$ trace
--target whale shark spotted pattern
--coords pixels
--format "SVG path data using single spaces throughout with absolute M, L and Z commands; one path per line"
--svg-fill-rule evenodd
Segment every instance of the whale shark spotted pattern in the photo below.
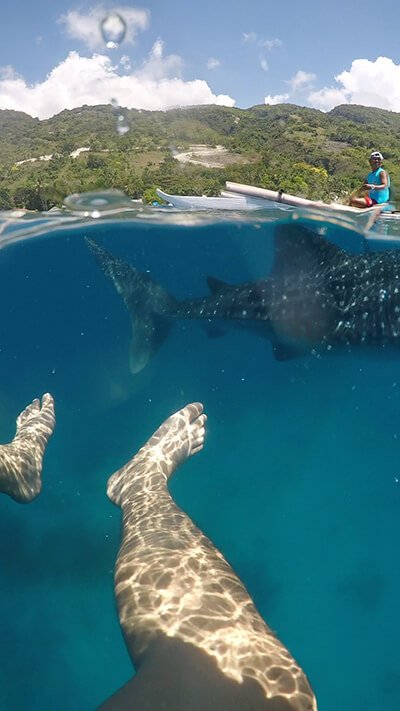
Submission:
M 356 255 L 339 248 L 302 224 L 279 224 L 275 231 L 274 262 L 270 275 L 262 280 L 232 285 L 212 277 L 207 278 L 210 294 L 203 297 L 178 301 L 147 275 L 113 255 L 88 238 L 87 243 L 106 275 L 110 277 L 125 303 L 132 318 L 133 336 L 130 353 L 130 368 L 133 373 L 140 372 L 167 337 L 175 319 L 199 319 L 209 322 L 222 319 L 258 333 L 271 341 L 274 355 L 277 360 L 284 360 L 308 353 L 322 353 L 338 347 L 373 346 L 382 348 L 393 345 L 400 345 L 400 251 L 394 250 Z

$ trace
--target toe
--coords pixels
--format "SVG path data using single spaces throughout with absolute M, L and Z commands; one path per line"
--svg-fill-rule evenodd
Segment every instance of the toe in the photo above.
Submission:
M 189 419 L 191 423 L 199 417 L 203 411 L 204 407 L 202 403 L 197 402 L 187 405 L 185 409 L 188 415 Z

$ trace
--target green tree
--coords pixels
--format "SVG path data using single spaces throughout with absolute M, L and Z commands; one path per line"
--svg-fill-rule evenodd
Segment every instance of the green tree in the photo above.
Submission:
M 10 194 L 8 190 L 4 188 L 0 187 L 0 209 L 3 210 L 8 210 L 13 208 L 13 202 Z

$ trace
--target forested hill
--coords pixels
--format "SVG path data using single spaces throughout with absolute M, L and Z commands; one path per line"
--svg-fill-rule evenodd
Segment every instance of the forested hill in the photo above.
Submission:
M 368 157 L 371 150 L 379 150 L 385 155 L 385 165 L 400 198 L 400 113 L 354 105 L 339 106 L 328 113 L 288 104 L 274 106 L 260 105 L 245 110 L 212 105 L 164 111 L 129 110 L 108 105 L 66 110 L 48 120 L 41 121 L 21 112 L 0 109 L 0 209 L 23 207 L 30 209 L 46 209 L 61 204 L 66 194 L 112 187 L 122 189 L 132 197 L 154 198 L 154 189 L 158 186 L 171 193 L 217 195 L 227 179 L 319 199 L 343 198 L 357 186 L 369 170 Z M 199 143 L 211 149 L 207 159 L 195 155 Z M 192 158 L 201 163 L 182 162 L 185 151 Z M 215 157 L 210 157 L 215 146 L 222 146 Z

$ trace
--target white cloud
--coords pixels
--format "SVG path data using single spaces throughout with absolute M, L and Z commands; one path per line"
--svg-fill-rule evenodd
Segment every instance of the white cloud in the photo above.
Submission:
M 326 111 L 340 104 L 347 103 L 378 107 L 400 112 L 400 65 L 395 64 L 392 59 L 385 57 L 379 57 L 374 61 L 363 59 L 357 59 L 353 61 L 350 70 L 344 71 L 335 77 L 338 87 L 325 87 L 318 91 L 312 92 L 307 99 L 315 107 Z
M 260 37 L 254 32 L 250 32 L 244 33 L 242 35 L 243 42 L 256 44 L 259 47 L 271 51 L 276 47 L 281 47 L 283 44 L 282 40 L 277 38 L 271 39 L 264 39 Z
M 8 80 L 15 80 L 19 78 L 19 76 L 11 65 L 8 65 L 0 67 L 0 81 L 3 80 L 3 81 Z
M 67 35 L 82 42 L 91 50 L 99 49 L 105 46 L 105 41 L 102 35 L 101 28 L 102 21 L 111 13 L 101 6 L 95 6 L 86 13 L 83 13 L 76 10 L 71 10 L 58 19 L 58 23 L 64 27 Z M 126 33 L 124 39 L 124 44 L 132 44 L 138 32 L 145 30 L 149 26 L 150 12 L 146 9 L 134 8 L 121 5 L 113 7 L 112 14 L 118 14 L 124 21 L 126 25 Z
M 270 51 L 274 48 L 277 47 L 281 47 L 283 43 L 282 40 L 278 39 L 279 38 L 275 38 L 271 40 L 260 40 L 259 44 L 260 46 L 265 48 Z
M 257 38 L 257 34 L 254 32 L 250 32 L 248 33 L 244 32 L 242 36 L 245 43 L 251 43 L 256 42 Z
M 124 54 L 121 58 L 120 61 L 121 66 L 127 71 L 130 71 L 131 69 L 131 63 L 130 58 L 129 56 Z
M 303 89 L 312 83 L 316 79 L 316 75 L 312 73 L 308 73 L 303 70 L 298 70 L 296 74 L 292 78 L 286 82 L 291 87 L 293 91 L 300 89 Z
M 162 41 L 163 40 L 158 39 L 154 44 L 152 48 L 151 55 L 152 59 L 156 61 L 160 60 L 162 58 L 163 54 L 163 49 L 164 45 Z
M 156 81 L 167 78 L 180 77 L 183 64 L 181 57 L 177 55 L 169 55 L 164 58 L 164 42 L 159 38 L 154 44 L 147 59 L 143 63 L 140 69 L 138 69 L 134 75 L 142 80 L 151 80 Z
M 269 64 L 265 56 L 267 52 L 271 52 L 274 48 L 282 46 L 282 41 L 276 38 L 275 39 L 267 40 L 260 37 L 254 32 L 247 33 L 243 33 L 243 42 L 250 44 L 257 48 L 259 64 L 263 72 L 269 71 Z
M 214 69 L 220 66 L 221 64 L 220 60 L 216 59 L 217 58 L 210 57 L 207 61 L 207 69 L 213 70 Z
M 276 95 L 267 95 L 264 100 L 264 103 L 270 105 L 274 105 L 278 104 L 283 103 L 289 99 L 290 98 L 289 94 L 278 94 Z
M 236 103 L 234 99 L 228 95 L 222 94 L 220 94 L 215 97 L 215 101 L 205 101 L 201 102 L 202 103 L 215 103 L 216 105 L 223 106 L 233 107 Z M 200 82 L 209 88 L 208 87 L 206 83 L 202 81 Z M 200 102 L 190 102 L 190 104 L 196 103 L 200 103 Z
M 19 110 L 41 119 L 48 118 L 64 109 L 70 109 L 84 105 L 108 104 L 113 96 L 120 106 L 153 110 L 163 110 L 174 107 L 201 104 L 215 104 L 231 106 L 235 105 L 235 100 L 227 95 L 214 95 L 206 81 L 199 79 L 184 82 L 177 74 L 182 60 L 174 54 L 164 58 L 162 41 L 156 42 L 148 59 L 137 72 L 122 75 L 118 74 L 118 69 L 106 55 L 96 54 L 89 58 L 82 57 L 76 52 L 71 52 L 66 59 L 53 69 L 43 82 L 32 85 L 28 85 L 23 78 L 14 75 L 9 67 L 0 79 L 0 108 Z
M 338 105 L 348 103 L 348 97 L 345 92 L 337 88 L 325 88 L 318 91 L 311 92 L 308 97 L 308 100 L 313 107 L 324 111 L 328 111 Z

